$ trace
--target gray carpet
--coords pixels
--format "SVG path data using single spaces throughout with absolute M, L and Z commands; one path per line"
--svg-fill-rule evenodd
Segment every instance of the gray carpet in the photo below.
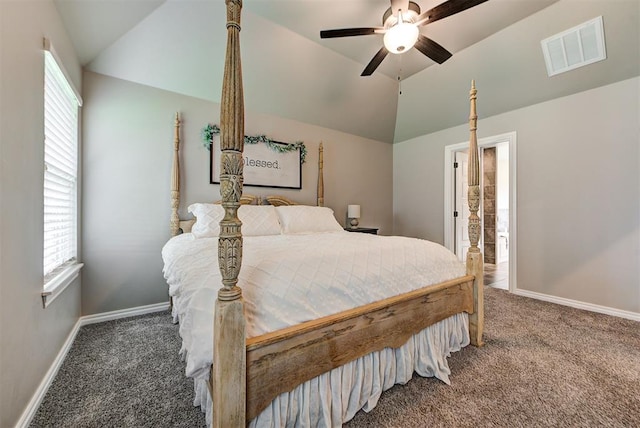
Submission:
M 383 395 L 378 406 L 369 414 L 360 411 L 346 427 L 640 427 L 640 323 L 517 296 L 492 288 L 485 288 L 485 346 L 481 348 L 467 347 L 448 358 L 452 374 L 450 387 L 438 381 L 415 376 L 406 386 L 397 385 Z
M 193 382 L 184 375 L 185 367 L 178 354 L 181 344 L 176 325 L 172 324 L 169 311 L 85 326 L 81 328 L 67 356 L 32 422 L 32 427 L 189 427 L 205 427 L 204 414 L 193 406 Z
M 359 412 L 346 428 L 375 427 L 640 427 L 640 323 L 515 296 L 501 290 L 486 288 L 485 298 L 486 318 L 485 334 L 486 346 L 482 348 L 468 347 L 452 355 L 449 361 L 452 372 L 450 387 L 437 380 L 415 377 L 406 385 L 398 385 L 383 394 L 377 407 L 370 413 Z M 192 384 L 184 375 L 184 367 L 177 355 L 180 345 L 176 326 L 171 324 L 169 314 L 165 312 L 83 327 L 33 422 L 33 427 L 203 427 L 204 419 L 200 411 L 192 406 Z

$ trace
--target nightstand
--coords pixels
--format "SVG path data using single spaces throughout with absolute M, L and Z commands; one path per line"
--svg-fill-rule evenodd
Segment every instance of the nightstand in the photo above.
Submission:
M 355 232 L 372 234 L 377 235 L 378 228 L 362 228 L 364 227 L 352 228 L 347 227 L 343 229 L 350 232 Z

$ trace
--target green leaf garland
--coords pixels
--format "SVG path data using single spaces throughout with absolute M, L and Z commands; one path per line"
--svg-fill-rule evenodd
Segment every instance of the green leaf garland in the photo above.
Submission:
M 301 158 L 301 164 L 305 163 L 307 151 L 305 144 L 300 141 L 293 143 L 278 143 L 268 138 L 264 135 L 252 136 L 248 136 L 244 135 L 244 144 L 253 144 L 264 143 L 272 150 L 278 153 L 286 153 L 298 150 L 300 150 Z M 216 125 L 208 124 L 202 129 L 202 133 L 203 146 L 208 150 L 210 150 L 215 136 L 220 134 L 220 128 Z

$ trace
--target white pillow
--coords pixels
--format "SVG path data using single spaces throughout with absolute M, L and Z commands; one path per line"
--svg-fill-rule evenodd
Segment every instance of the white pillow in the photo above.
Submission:
M 238 211 L 238 216 L 242 223 L 242 236 L 256 236 L 281 235 L 281 228 L 277 212 L 274 206 L 267 205 L 263 206 L 255 205 L 241 205 Z
M 192 213 L 196 218 L 196 221 L 192 228 L 191 232 L 196 238 L 213 237 L 218 237 L 220 233 L 220 229 L 219 224 L 224 216 L 224 209 L 220 204 L 202 203 L 194 203 L 188 207 L 188 212 Z
M 334 216 L 333 210 L 327 207 L 322 207 L 298 205 L 292 206 L 280 206 L 276 208 L 284 234 L 295 234 L 342 231 L 344 230 L 337 221 Z
M 238 211 L 238 216 L 242 224 L 242 232 L 243 236 L 256 236 L 277 235 L 281 234 L 281 228 L 275 207 L 271 206 L 241 205 Z M 219 224 L 224 216 L 224 208 L 219 204 L 194 203 L 188 207 L 188 211 L 196 217 L 196 221 L 192 228 L 192 232 L 196 238 L 211 237 L 218 237 L 220 233 L 220 228 Z

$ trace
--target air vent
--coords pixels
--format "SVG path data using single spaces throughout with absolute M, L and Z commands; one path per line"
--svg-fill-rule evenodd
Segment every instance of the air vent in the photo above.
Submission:
M 541 41 L 547 69 L 548 75 L 551 76 L 606 59 L 603 25 L 602 15 L 594 19 Z

